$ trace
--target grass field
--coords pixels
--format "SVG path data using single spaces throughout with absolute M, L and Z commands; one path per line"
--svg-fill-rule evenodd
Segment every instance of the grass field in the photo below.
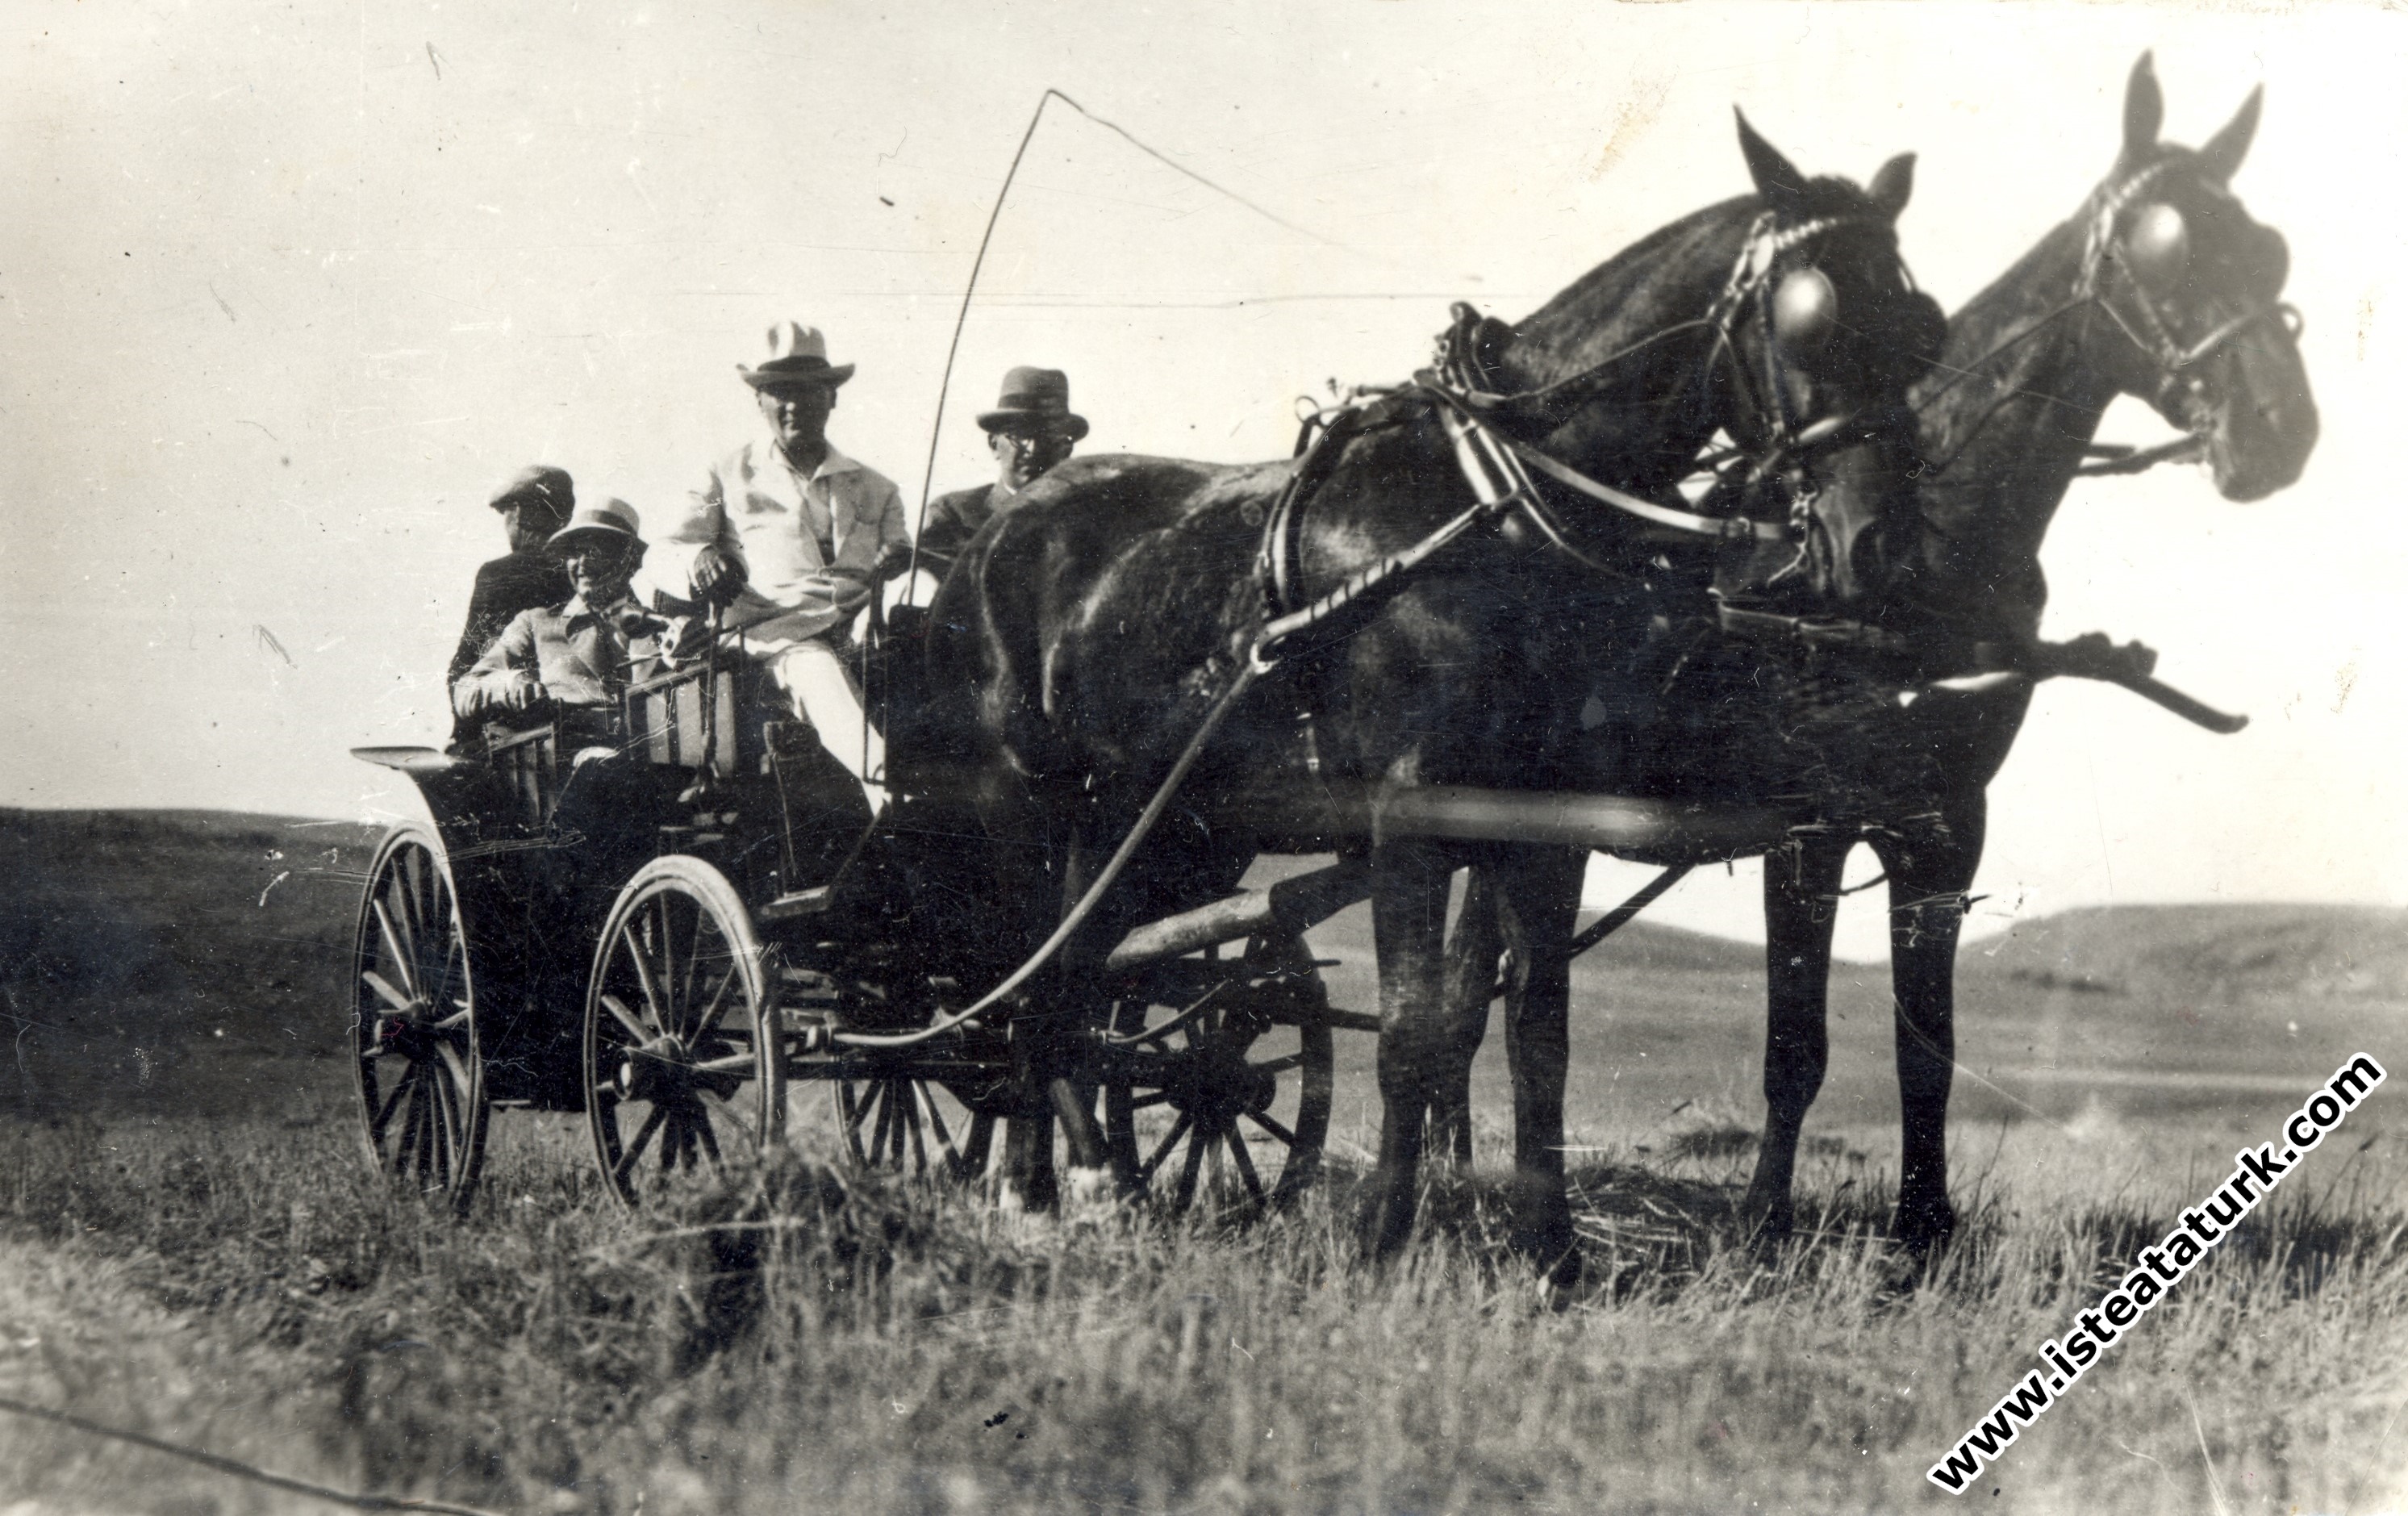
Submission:
M 1810 1123 L 1799 1241 L 1769 1261 L 1742 1245 L 1727 1212 L 1752 1159 L 1761 984 L 1755 949 L 1638 928 L 1581 968 L 1572 1127 L 1587 1283 L 1551 1307 L 1506 1255 L 1490 1175 L 1440 1182 L 1423 1240 L 1401 1266 L 1373 1274 L 1345 1246 L 1354 1160 L 1377 1123 L 1362 1038 L 1342 1055 L 1335 1175 L 1297 1213 L 1242 1232 L 1165 1225 L 1107 1209 L 1027 1219 L 966 1194 L 870 1181 L 796 1154 L 681 1215 L 622 1216 L 594 1174 L 574 1118 L 498 1115 L 485 1188 L 465 1223 L 426 1213 L 365 1172 L 340 1051 L 342 957 L 367 837 L 355 828 L 203 814 L 0 814 L 0 989 L 16 1051 L 0 1089 L 0 1393 L 337 1485 L 523 1511 L 1684 1511 L 1776 1510 L 2381 1511 L 2408 1506 L 2408 1196 L 2399 1185 L 2402 1098 L 2387 1085 L 1963 1497 L 1933 1490 L 1922 1472 L 2037 1361 L 2032 1355 L 2347 1055 L 2363 1049 L 2407 1072 L 2408 948 L 2399 913 L 2272 907 L 2130 908 L 2040 920 L 1965 952 L 1953 1185 L 1968 1223 L 1938 1276 L 1915 1285 L 1879 1241 L 1897 1147 L 1882 970 L 1854 965 L 1839 976 L 1832 1084 Z M 0 1416 L 0 1512 L 228 1512 L 326 1509 L 65 1429 Z M 1343 919 L 1320 939 L 1340 1004 L 1368 1005 L 1367 934 Z M 1500 1153 L 1506 1110 L 1490 1049 L 1481 1081 L 1483 1162 Z

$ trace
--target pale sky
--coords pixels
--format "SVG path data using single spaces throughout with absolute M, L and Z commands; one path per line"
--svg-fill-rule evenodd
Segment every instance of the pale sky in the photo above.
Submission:
M 928 6 L 580 4 L 531 21 L 489 6 L 115 3 L 10 7 L 0 274 L 0 667 L 14 716 L 0 731 L 0 805 L 222 807 L 380 820 L 418 813 L 399 777 L 349 759 L 351 745 L 440 741 L 443 672 L 475 566 L 503 546 L 486 495 L 525 462 L 568 467 L 580 493 L 661 513 L 756 422 L 734 368 L 782 318 L 824 327 L 838 361 L 859 364 L 831 433 L 918 499 L 947 341 L 973 250 L 1015 143 L 1047 84 L 1315 236 L 1297 235 L 1197 186 L 1074 113 L 1050 108 L 1002 216 L 939 439 L 939 491 L 989 473 L 971 418 L 1014 362 L 1066 367 L 1098 450 L 1241 460 L 1283 454 L 1298 393 L 1409 374 L 1457 297 L 1512 319 L 1653 226 L 1747 187 L 1729 123 L 1734 103 L 1805 169 L 1864 179 L 1893 151 L 1921 153 L 1902 244 L 1921 280 L 1953 308 L 2077 206 L 2114 157 L 2126 70 L 2154 47 L 2173 141 L 2200 142 L 2262 81 L 2265 122 L 2235 190 L 2287 238 L 2325 437 L 2300 485 L 2255 507 L 2227 505 L 2195 469 L 2082 485 L 2047 542 L 2051 636 L 2099 628 L 2158 646 L 2165 678 L 2256 722 L 2218 739 L 2104 686 L 2045 686 L 1995 798 L 1979 924 L 2096 901 L 2282 898 L 2408 902 L 2408 815 L 2390 775 L 2408 728 L 2408 642 L 2394 613 L 2408 572 L 2395 459 L 2408 365 L 2386 295 L 2408 242 L 2408 16 L 2366 6 L 1718 5 Z M 1656 917 L 1744 933 L 1755 911 L 1751 867 L 1682 886 Z M 2128 404 L 2103 435 L 2147 443 L 2164 425 Z M 1879 909 L 1847 917 L 1842 950 L 1874 951 Z

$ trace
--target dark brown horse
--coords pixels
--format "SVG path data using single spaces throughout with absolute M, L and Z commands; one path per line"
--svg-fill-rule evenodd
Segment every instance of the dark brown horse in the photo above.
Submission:
M 1418 785 L 1560 789 L 1577 727 L 1578 695 L 1563 676 L 1644 625 L 1657 551 L 1632 519 L 1553 485 L 1484 513 L 1457 450 L 1469 415 L 1490 439 L 1639 494 L 1666 499 L 1720 430 L 1750 481 L 1741 506 L 1800 518 L 1813 542 L 1769 541 L 1827 583 L 1849 582 L 1849 543 L 1902 499 L 1913 451 L 1901 398 L 1939 342 L 1938 308 L 1904 278 L 1891 224 L 1911 192 L 1911 159 L 1893 160 L 1865 192 L 1836 179 L 1807 179 L 1742 122 L 1740 139 L 1758 193 L 1689 215 L 1599 266 L 1518 324 L 1486 322 L 1459 332 L 1469 382 L 1409 390 L 1354 415 L 1314 466 L 1317 485 L 1297 504 L 1284 575 L 1257 572 L 1289 465 L 1226 466 L 1136 457 L 1082 460 L 1056 470 L 977 537 L 930 608 L 929 683 L 971 698 L 920 738 L 921 756 L 974 774 L 987 835 L 1027 844 L 1013 856 L 1064 858 L 1073 891 L 1125 833 L 1253 650 L 1268 616 L 1268 579 L 1283 577 L 1296 605 L 1365 590 L 1294 643 L 1211 742 L 1124 884 L 1062 956 L 1051 993 L 1071 1018 L 1096 960 L 1129 925 L 1224 894 L 1260 850 L 1313 849 L 1323 837 L 1265 832 L 1232 797 L 1283 780 L 1355 781 L 1368 788 L 1382 1031 L 1378 1076 L 1386 1111 L 1366 1240 L 1385 1254 L 1410 1236 L 1427 1088 L 1449 1031 L 1440 980 L 1447 890 L 1464 850 L 1379 829 L 1388 800 Z M 1533 1154 L 1534 1200 L 1517 1239 L 1548 1259 L 1570 1250 L 1559 1152 Z M 1531 910 L 1555 911 L 1536 939 L 1563 942 L 1572 898 L 1540 867 Z M 1460 533 L 1415 571 L 1368 582 L 1448 531 Z M 1555 965 L 1534 977 L 1533 997 L 1558 996 L 1568 981 Z M 1508 871 L 1509 903 L 1528 887 Z
M 1945 351 L 1913 394 L 1927 462 L 1916 512 L 1889 538 L 1886 576 L 1866 614 L 1932 646 L 2032 643 L 2045 600 L 2038 550 L 2111 402 L 2121 393 L 2142 396 L 2197 444 L 2227 498 L 2252 501 L 2296 480 L 2317 436 L 2316 417 L 2287 310 L 2278 304 L 2288 259 L 2282 236 L 2253 221 L 2227 187 L 2256 130 L 2258 95 L 2199 151 L 2158 143 L 2161 94 L 2146 55 L 2129 78 L 2121 150 L 2110 174 L 2081 207 L 1953 318 Z M 1764 1080 L 1770 1113 L 1744 1214 L 1770 1236 L 1792 1227 L 1791 1180 L 1801 1123 L 1825 1076 L 1832 915 L 1845 859 L 1859 839 L 1871 845 L 1887 875 L 1904 1153 L 1894 1234 L 1919 1256 L 1948 1237 L 1956 1221 L 1946 1193 L 1944 1122 L 1953 1067 L 1953 966 L 1959 928 L 1985 834 L 1986 794 L 2027 711 L 2031 681 L 2009 676 L 1978 690 L 1930 689 L 1883 733 L 1928 779 L 1857 825 L 1803 837 L 1765 861 L 1769 1023 Z M 1485 880 L 1476 877 L 1455 947 L 1459 1020 L 1453 1078 L 1438 1107 L 1462 1151 L 1469 1052 L 1476 1048 L 1501 943 Z M 1552 1057 L 1529 1074 L 1514 1069 L 1521 1146 L 1560 1141 L 1561 1094 L 1540 1087 L 1557 1078 Z M 1732 761 L 1730 753 L 1692 756 L 1688 778 L 1710 788 Z M 1670 744 L 1684 728 L 1671 720 L 1653 740 Z M 1524 1018 L 1509 992 L 1509 1026 Z

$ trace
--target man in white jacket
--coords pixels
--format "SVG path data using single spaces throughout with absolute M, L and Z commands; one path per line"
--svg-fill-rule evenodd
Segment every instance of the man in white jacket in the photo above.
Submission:
M 687 516 L 660 536 L 659 542 L 695 547 L 690 579 L 697 597 L 729 606 L 728 620 L 832 753 L 860 779 L 874 812 L 883 804 L 883 739 L 867 722 L 859 693 L 839 646 L 878 584 L 908 561 L 910 547 L 899 493 L 892 480 L 836 451 L 825 436 L 828 417 L 854 365 L 831 365 L 821 332 L 789 322 L 770 330 L 770 356 L 756 368 L 738 368 L 754 391 L 770 436 L 739 445 L 712 464 L 706 485 L 692 495 Z

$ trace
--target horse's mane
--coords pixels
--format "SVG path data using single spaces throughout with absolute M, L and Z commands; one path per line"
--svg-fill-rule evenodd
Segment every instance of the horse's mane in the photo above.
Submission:
M 1703 313 L 1667 308 L 1697 302 L 1692 288 L 1663 286 L 1664 270 L 1675 267 L 1718 289 L 1729 267 L 1703 256 L 1702 250 L 1719 238 L 1739 238 L 1767 205 L 1763 195 L 1746 194 L 1713 204 L 1659 227 L 1581 277 L 1513 325 L 1514 339 L 1503 358 L 1526 387 L 1536 388 L 1597 363 L 1610 353 L 1683 316 Z M 1819 175 L 1806 182 L 1795 210 L 1799 219 L 1884 217 L 1862 189 L 1843 178 Z

